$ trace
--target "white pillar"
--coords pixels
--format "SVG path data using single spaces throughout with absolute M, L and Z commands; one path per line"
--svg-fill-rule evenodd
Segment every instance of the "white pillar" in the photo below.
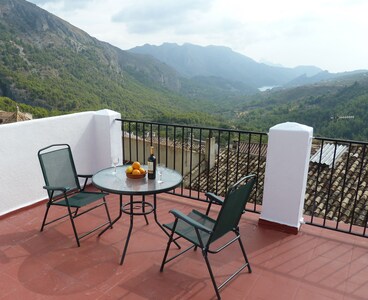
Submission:
M 303 210 L 310 155 L 313 133 L 313 128 L 311 127 L 291 122 L 286 122 L 270 128 L 268 145 L 264 189 L 262 209 L 259 223 L 272 226 L 293 233 L 297 233 L 303 221 Z
M 119 164 L 123 163 L 122 162 L 122 137 L 121 122 L 114 119 L 121 119 L 121 114 L 111 110 L 106 109 L 97 111 L 94 117 L 96 137 L 95 147 L 95 164 L 96 170 L 93 170 L 96 172 L 102 168 L 106 168 L 112 166 L 111 157 L 117 155 L 119 158 Z

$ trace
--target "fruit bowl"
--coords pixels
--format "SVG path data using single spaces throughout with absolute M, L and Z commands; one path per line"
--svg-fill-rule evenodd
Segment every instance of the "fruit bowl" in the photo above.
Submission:
M 138 161 L 135 161 L 133 164 L 126 167 L 125 172 L 127 177 L 133 179 L 140 179 L 145 177 L 147 173 L 147 172 L 141 165 Z
M 135 175 L 131 174 L 127 173 L 129 174 L 126 174 L 127 177 L 131 179 L 140 179 L 145 177 L 146 175 L 146 173 L 144 174 Z

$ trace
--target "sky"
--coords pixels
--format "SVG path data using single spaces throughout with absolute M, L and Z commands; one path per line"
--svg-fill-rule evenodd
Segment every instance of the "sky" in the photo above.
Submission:
M 31 2 L 65 20 L 96 38 L 125 50 L 146 44 L 160 45 L 166 42 L 181 44 L 188 43 L 204 46 L 211 45 L 225 46 L 256 61 L 291 67 L 302 65 L 313 65 L 334 73 L 368 68 L 368 16 L 368 0 L 362 0 L 195 0 L 28 0 Z

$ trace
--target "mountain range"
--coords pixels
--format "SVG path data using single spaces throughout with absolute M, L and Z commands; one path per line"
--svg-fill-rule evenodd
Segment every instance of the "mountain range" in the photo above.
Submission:
M 53 114 L 108 107 L 119 111 L 126 117 L 173 120 L 178 121 L 187 120 L 218 120 L 218 117 L 212 117 L 204 107 L 210 108 L 215 107 L 214 102 L 223 102 L 224 97 L 232 97 L 256 92 L 256 89 L 243 82 L 233 82 L 220 76 L 212 76 L 197 78 L 187 78 L 167 64 L 153 57 L 122 50 L 105 42 L 99 41 L 78 28 L 33 4 L 23 0 L 0 0 L 0 95 L 10 98 L 18 102 L 50 110 Z
M 173 43 L 165 43 L 160 46 L 156 46 L 147 44 L 143 46 L 132 48 L 130 52 L 150 55 L 167 64 L 172 67 L 185 77 L 190 78 L 199 76 L 204 77 L 219 77 L 236 82 L 241 82 L 255 88 L 259 88 L 265 86 L 281 86 L 303 75 L 310 77 L 322 72 L 320 68 L 312 66 L 301 66 L 294 68 L 288 68 L 272 66 L 257 62 L 250 58 L 234 51 L 227 47 L 219 46 L 209 46 L 205 47 L 189 44 L 185 44 L 181 46 Z
M 120 111 L 127 116 L 134 116 L 138 118 L 149 115 L 153 118 L 166 113 L 168 114 L 194 112 L 195 106 L 192 102 L 176 93 L 170 92 L 179 90 L 180 80 L 177 72 L 165 64 L 153 58 L 124 51 L 107 43 L 99 41 L 81 30 L 35 5 L 23 0 L 0 0 L 0 96 L 6 96 L 18 102 L 61 112 L 69 112 L 90 109 L 109 108 Z M 177 102 L 182 103 L 178 108 Z
M 313 66 L 300 66 L 293 69 L 259 63 L 226 47 L 216 46 L 179 45 L 166 43 L 160 46 L 145 45 L 125 51 L 95 38 L 56 16 L 24 0 L 0 0 L 0 109 L 9 109 L 17 103 L 23 111 L 29 111 L 36 117 L 107 108 L 121 112 L 123 118 L 228 127 L 268 130 L 270 122 L 293 121 L 310 122 L 315 126 L 329 127 L 327 115 L 354 112 L 359 116 L 355 130 L 363 132 L 366 124 L 363 113 L 368 112 L 364 105 L 368 94 L 367 72 L 361 71 L 333 74 Z M 260 93 L 259 88 L 265 86 L 279 86 L 271 91 Z M 313 113 L 306 119 L 309 108 L 313 108 Z M 316 122 L 321 114 L 325 116 L 321 122 Z M 346 134 L 340 130 L 341 134 L 335 136 L 342 137 Z

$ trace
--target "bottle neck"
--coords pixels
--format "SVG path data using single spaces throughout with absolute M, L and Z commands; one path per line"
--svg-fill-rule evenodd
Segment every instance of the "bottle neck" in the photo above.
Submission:
M 152 147 L 151 146 L 150 151 L 151 156 L 155 155 L 154 154 L 154 148 Z

